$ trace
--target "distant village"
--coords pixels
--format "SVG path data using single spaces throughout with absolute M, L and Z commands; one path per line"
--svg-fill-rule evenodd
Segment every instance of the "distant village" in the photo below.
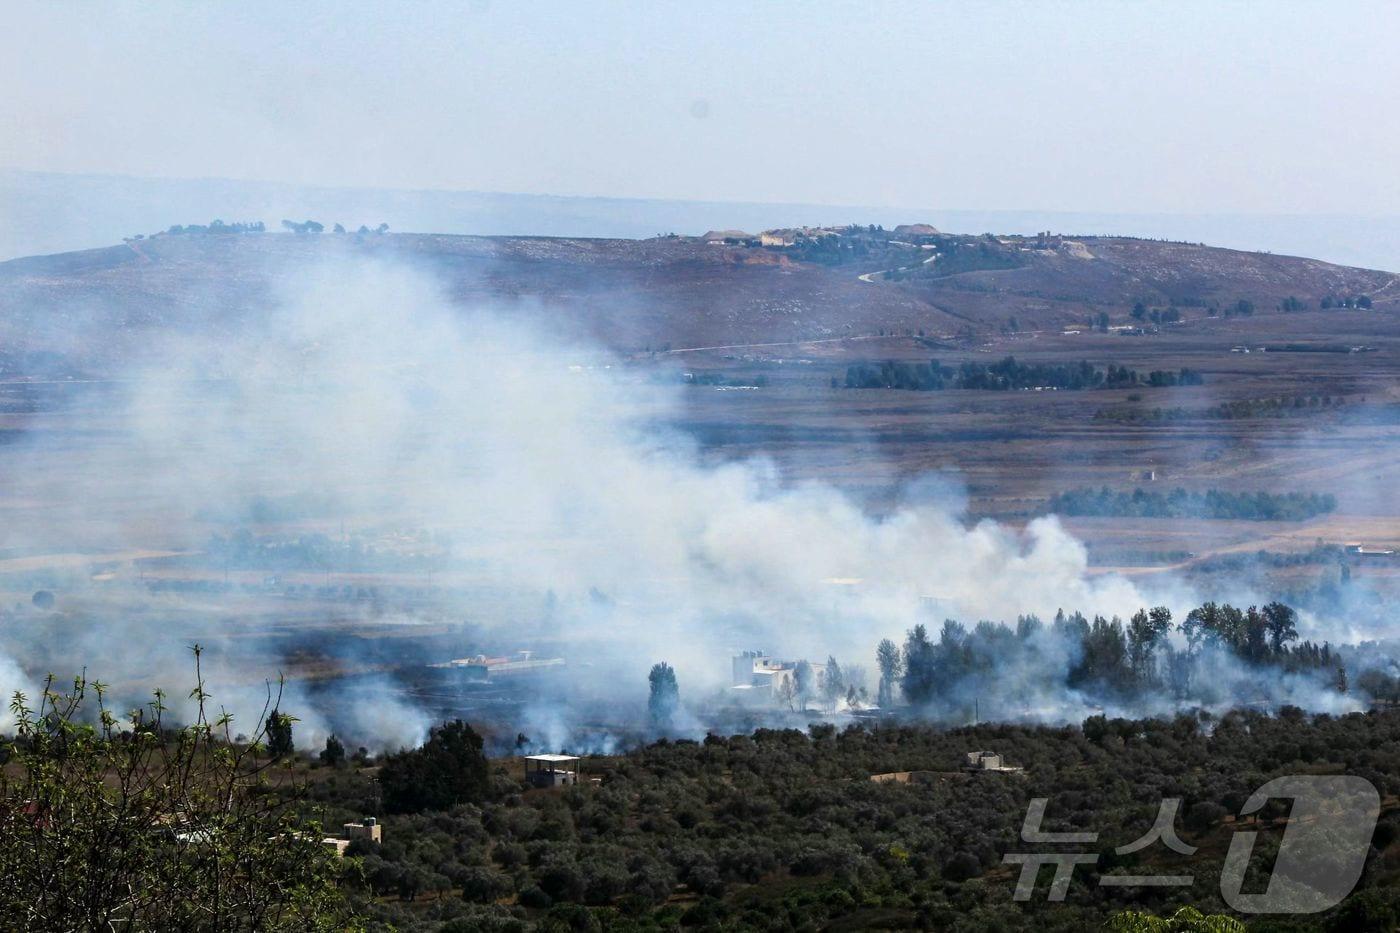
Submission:
M 897 226 L 887 233 L 882 227 L 853 225 L 834 227 L 801 227 L 772 229 L 755 234 L 735 229 L 707 231 L 700 239 L 710 245 L 749 246 L 776 248 L 794 247 L 833 238 L 868 238 L 878 235 L 879 239 L 899 245 L 922 246 L 927 239 L 942 236 L 941 232 L 930 224 L 919 223 Z

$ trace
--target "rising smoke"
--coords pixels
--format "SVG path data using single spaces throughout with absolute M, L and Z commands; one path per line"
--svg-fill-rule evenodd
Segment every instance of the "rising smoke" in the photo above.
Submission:
M 314 503 L 293 516 L 351 528 L 400 529 L 450 543 L 441 576 L 531 597 L 494 612 L 465 597 L 433 612 L 486 626 L 509 651 L 532 609 L 552 600 L 551 635 L 570 653 L 570 672 L 641 710 L 648 666 L 662 658 L 675 665 L 686 696 L 697 697 L 727 682 L 729 655 L 758 646 L 789 656 L 836 656 L 867 665 L 877 641 L 944 618 L 1011 620 L 1026 612 L 1051 618 L 1060 607 L 1126 617 L 1142 606 L 1163 603 L 1184 610 L 1195 594 L 1170 581 L 1147 593 L 1121 576 L 1088 574 L 1086 549 L 1051 516 L 1018 530 L 988 521 L 966 524 L 956 495 L 926 484 L 889 515 L 873 516 L 830 485 L 790 482 L 764 459 L 707 466 L 687 436 L 658 427 L 680 411 L 678 393 L 592 347 L 519 322 L 507 309 L 457 307 L 421 271 L 359 264 L 323 266 L 289 280 L 266 312 L 211 324 L 201 334 L 162 334 L 127 368 L 99 411 L 64 411 L 31 425 L 31 439 L 7 459 L 12 496 L 41 505 L 0 529 L 3 549 L 196 552 L 208 545 L 212 516 L 247 514 L 252 502 Z M 158 682 L 179 696 L 189 668 L 181 613 L 239 620 L 240 603 L 218 597 L 146 598 L 116 605 L 91 598 L 63 632 L 13 626 L 0 641 L 0 687 L 11 692 L 64 663 L 122 684 L 131 703 Z M 421 740 L 429 720 L 386 679 L 370 675 L 341 690 L 289 682 L 281 707 L 300 717 L 307 742 L 333 728 L 365 743 L 406 744 Z M 275 653 L 257 653 L 258 627 L 202 628 L 214 695 L 250 726 L 262 710 Z M 1044 686 L 1024 706 L 1035 719 L 1079 719 L 1093 704 L 1044 673 L 1073 665 L 1061 645 L 1045 644 L 1038 671 L 1007 669 L 1002 676 Z M 566 745 L 571 725 L 557 710 L 533 709 L 524 716 L 545 745 Z M 417 625 L 413 610 L 402 610 L 395 624 Z M 692 715 L 681 727 L 702 732 L 706 723 Z

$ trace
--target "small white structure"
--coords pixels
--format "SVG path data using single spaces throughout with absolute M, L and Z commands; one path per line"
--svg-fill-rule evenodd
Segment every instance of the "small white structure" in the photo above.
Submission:
M 545 788 L 576 785 L 579 780 L 580 758 L 561 754 L 542 754 L 525 757 L 526 771 L 525 776 L 528 783 L 539 788 Z

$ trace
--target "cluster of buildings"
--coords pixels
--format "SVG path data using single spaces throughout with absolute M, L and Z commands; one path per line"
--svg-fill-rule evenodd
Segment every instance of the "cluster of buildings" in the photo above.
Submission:
M 776 248 L 785 248 L 830 238 L 845 237 L 866 228 L 801 226 L 801 227 L 772 229 L 756 234 L 736 229 L 714 230 L 708 231 L 700 238 L 708 245 L 757 246 Z M 928 224 L 909 224 L 897 226 L 887 234 L 880 232 L 879 237 L 892 237 L 894 241 L 904 241 L 906 245 L 921 245 L 922 238 L 933 238 L 941 235 L 938 229 Z
M 319 837 L 319 842 L 338 856 L 343 856 L 354 840 L 361 839 L 377 844 L 382 843 L 382 828 L 376 817 L 364 817 L 361 821 L 345 823 L 339 835 Z M 210 845 L 216 841 L 215 831 L 211 828 L 194 825 L 180 817 L 161 821 L 161 829 L 169 839 L 181 846 L 202 847 Z M 316 836 L 304 831 L 296 831 L 289 835 L 297 838 L 316 840 Z
M 797 228 L 776 229 L 754 234 L 735 229 L 707 231 L 701 238 L 708 245 L 757 246 L 782 248 L 794 246 L 803 241 L 813 241 L 829 237 L 838 237 L 842 235 L 836 228 L 801 227 Z

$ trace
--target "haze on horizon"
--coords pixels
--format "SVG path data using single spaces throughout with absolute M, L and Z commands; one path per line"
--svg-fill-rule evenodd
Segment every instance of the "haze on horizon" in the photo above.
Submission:
M 199 6 L 157 2 L 135 6 L 10 4 L 0 51 L 0 169 L 276 181 L 302 185 L 954 209 L 1133 213 L 1400 214 L 1400 132 L 1387 117 L 1400 103 L 1400 65 L 1389 40 L 1400 31 L 1400 7 L 1384 3 L 1276 5 L 1265 18 L 1247 4 L 1008 3 L 959 8 L 940 4 L 779 5 L 423 3 L 405 10 L 365 2 Z

